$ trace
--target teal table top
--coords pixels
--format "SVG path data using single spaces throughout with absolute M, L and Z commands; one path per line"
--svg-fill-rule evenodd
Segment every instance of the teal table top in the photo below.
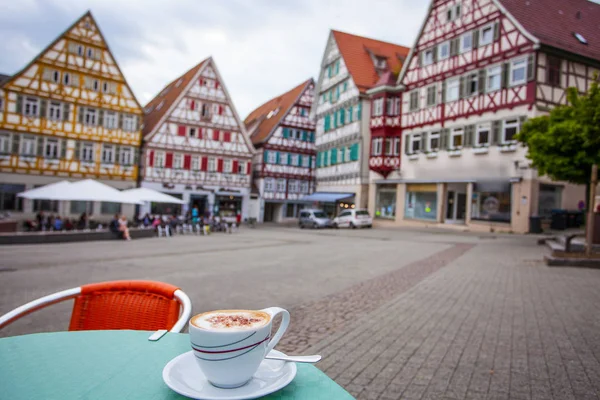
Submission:
M 162 378 L 163 367 L 176 356 L 190 350 L 188 334 L 169 333 L 155 343 L 147 340 L 151 332 L 143 331 L 79 331 L 35 334 L 4 338 L 0 339 L 0 398 L 13 400 L 26 399 L 140 399 L 148 400 L 161 399 L 186 399 L 167 387 Z M 264 398 L 266 399 L 352 399 L 351 395 L 315 367 L 307 364 L 297 364 L 298 370 L 296 377 L 287 387 Z

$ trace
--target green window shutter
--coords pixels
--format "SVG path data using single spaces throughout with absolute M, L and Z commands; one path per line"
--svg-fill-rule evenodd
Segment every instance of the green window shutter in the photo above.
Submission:
M 283 136 L 286 140 L 289 136 L 289 129 L 287 128 L 283 128 Z
M 328 69 L 328 77 L 331 78 L 332 74 L 332 67 L 330 64 L 327 69 Z
M 328 91 L 329 99 L 330 104 L 332 101 L 332 97 L 333 91 L 331 90 Z
M 263 159 L 264 163 L 267 163 L 268 159 L 268 154 L 269 152 L 265 150 L 263 153 Z
M 334 129 L 338 127 L 337 120 L 338 122 L 337 115 L 337 111 L 332 114 L 333 120 Z
M 329 131 L 331 126 L 330 115 L 325 115 L 324 120 L 324 131 L 327 132 Z
M 340 95 L 340 85 L 337 85 L 336 88 L 336 100 L 339 99 Z
M 350 157 L 351 161 L 357 161 L 359 158 L 359 145 L 360 144 L 356 143 L 351 146 Z
M 297 166 L 300 167 L 302 166 L 302 163 L 303 155 L 298 155 L 298 159 Z
M 307 133 L 309 132 L 305 131 L 302 131 L 302 139 L 303 141 L 307 141 L 308 140 L 307 137 Z
M 353 120 L 353 108 L 351 105 L 348 109 L 348 123 L 351 123 Z
M 320 151 L 317 155 L 316 163 L 316 167 L 319 168 L 321 167 L 321 162 L 322 154 Z
M 288 153 L 287 158 L 287 165 L 293 165 L 292 160 L 292 153 Z
M 348 160 L 345 160 L 345 152 L 346 154 L 345 148 L 340 149 L 342 150 L 341 153 L 340 157 L 341 157 L 340 163 L 344 163 Z
M 337 150 L 338 149 L 334 148 L 330 150 L 330 156 L 331 164 L 333 165 L 337 164 Z
M 357 120 L 361 120 L 362 118 L 362 105 L 359 101 L 357 111 Z
M 280 164 L 280 152 L 276 152 L 276 164 Z
M 343 87 L 343 92 L 346 92 L 347 90 L 348 82 L 344 82 Z
M 345 113 L 346 115 L 345 109 L 341 109 L 340 111 L 339 109 L 340 117 L 340 124 L 343 126 L 345 123 Z
M 336 70 L 335 68 L 335 74 L 336 76 L 339 72 L 340 66 L 340 60 L 338 59 L 335 66 Z

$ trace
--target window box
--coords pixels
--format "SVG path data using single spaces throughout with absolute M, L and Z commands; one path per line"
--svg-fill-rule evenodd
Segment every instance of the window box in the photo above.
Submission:
M 91 161 L 82 161 L 81 164 L 82 167 L 95 167 L 95 162 Z
M 427 158 L 429 159 L 433 159 L 438 157 L 438 152 L 429 152 L 431 153 L 427 153 Z
M 515 152 L 517 149 L 517 144 L 516 142 L 514 143 L 506 143 L 500 146 L 500 151 L 504 153 L 511 152 Z
M 408 160 L 418 160 L 419 156 L 419 154 L 411 154 L 407 156 Z
M 461 156 L 462 152 L 462 149 L 452 149 L 447 151 L 450 157 L 457 157 Z
M 476 147 L 472 149 L 472 152 L 475 154 L 485 154 L 489 153 L 489 149 L 486 145 L 486 147 Z

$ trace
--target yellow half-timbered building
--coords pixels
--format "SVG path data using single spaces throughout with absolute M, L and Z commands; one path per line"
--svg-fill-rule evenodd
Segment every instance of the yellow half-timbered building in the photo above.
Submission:
M 88 12 L 79 19 L 20 71 L 12 76 L 0 78 L 0 211 L 19 212 L 25 217 L 41 210 L 66 214 L 78 214 L 85 211 L 95 214 L 109 214 L 119 210 L 120 206 L 107 204 L 86 205 L 74 202 L 59 211 L 58 204 L 42 201 L 34 202 L 17 199 L 16 194 L 24 190 L 61 180 L 96 179 L 120 189 L 135 187 L 138 171 L 138 157 L 141 140 L 142 109 L 127 83 L 92 15 Z

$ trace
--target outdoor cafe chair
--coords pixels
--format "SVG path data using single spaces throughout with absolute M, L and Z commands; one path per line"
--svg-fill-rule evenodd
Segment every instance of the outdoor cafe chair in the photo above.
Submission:
M 166 329 L 176 333 L 180 332 L 186 325 L 191 315 L 191 302 L 188 296 L 181 290 L 175 286 L 165 283 L 153 281 L 133 280 L 129 281 L 113 281 L 89 284 L 59 292 L 39 298 L 15 309 L 0 317 L 0 329 L 20 318 L 35 311 L 65 300 L 74 299 L 69 331 L 93 330 L 117 330 L 121 329 L 140 330 L 152 330 Z

